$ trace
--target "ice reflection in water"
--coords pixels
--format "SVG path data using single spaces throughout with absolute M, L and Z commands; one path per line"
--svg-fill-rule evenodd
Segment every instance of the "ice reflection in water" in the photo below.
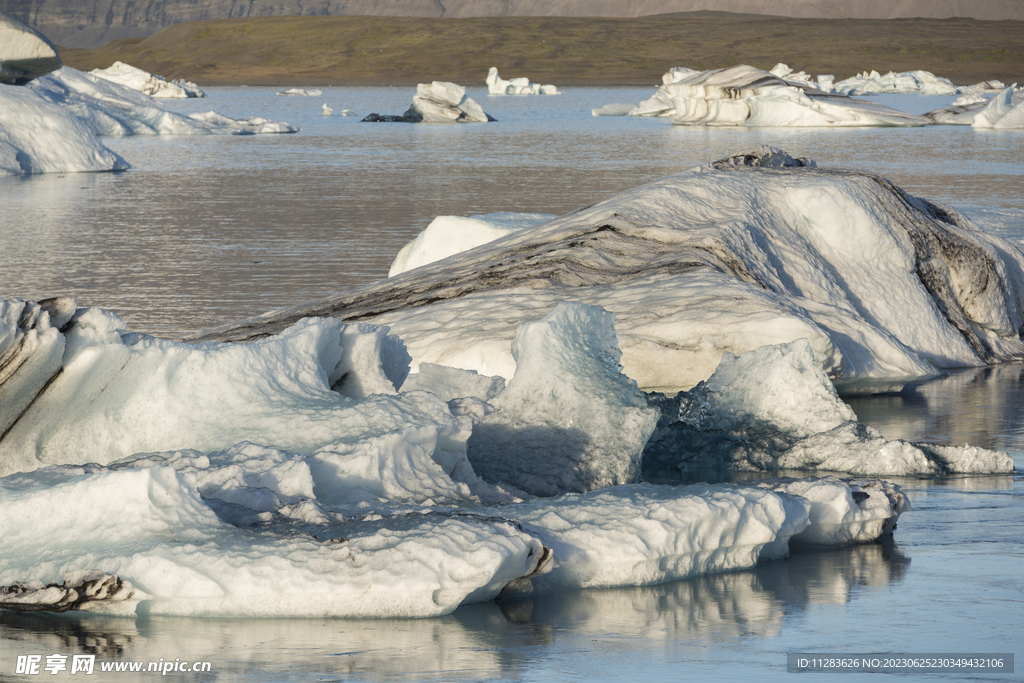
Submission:
M 895 547 L 875 544 L 832 552 L 802 552 L 785 562 L 773 562 L 752 570 L 697 578 L 665 585 L 630 589 L 576 591 L 527 600 L 467 606 L 446 617 L 422 620 L 191 620 L 168 618 L 125 619 L 94 616 L 65 616 L 0 612 L 0 637 L 11 656 L 34 653 L 95 654 L 98 661 L 153 661 L 177 657 L 212 662 L 217 679 L 304 680 L 325 675 L 376 681 L 415 679 L 526 680 L 540 661 L 556 661 L 575 651 L 583 643 L 600 642 L 592 665 L 613 663 L 640 650 L 658 649 L 665 656 L 689 658 L 708 645 L 751 637 L 779 638 L 788 619 L 815 606 L 850 602 L 856 590 L 900 583 L 909 560 Z

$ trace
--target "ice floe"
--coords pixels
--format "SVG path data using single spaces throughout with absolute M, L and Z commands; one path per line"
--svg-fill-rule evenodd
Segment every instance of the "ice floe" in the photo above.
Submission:
M 54 45 L 43 35 L 36 30 L 10 15 L 0 12 L 0 84 L 15 85 L 23 85 L 40 76 L 61 68 L 62 62 Z
M 464 87 L 453 83 L 436 81 L 426 84 L 419 84 L 411 106 L 403 115 L 384 115 L 372 113 L 362 120 L 367 122 L 449 123 L 473 123 L 495 121 L 493 117 L 485 113 L 473 99 L 467 96 Z
M 97 135 L 138 135 L 227 134 L 244 135 L 262 133 L 290 133 L 299 130 L 294 126 L 261 118 L 235 119 L 212 112 L 184 115 L 166 110 L 159 101 L 143 93 L 115 82 L 70 68 L 66 67 L 35 80 L 28 86 L 42 98 L 65 109 L 88 126 Z
M 994 363 L 1024 358 L 1024 257 L 1018 245 L 983 232 L 954 211 L 912 196 L 873 173 L 819 168 L 771 148 L 760 148 L 640 186 L 559 218 L 341 296 L 283 310 L 196 336 L 205 340 L 245 339 L 279 331 L 303 317 L 329 315 L 387 325 L 406 343 L 415 366 L 424 361 L 510 378 L 516 370 L 511 348 L 519 324 L 542 317 L 564 300 L 598 305 L 613 313 L 625 373 L 644 389 L 675 393 L 711 376 L 726 351 L 738 354 L 766 345 L 807 338 L 817 359 L 841 391 L 893 389 L 946 368 Z
M 90 74 L 112 81 L 155 98 L 162 99 L 197 98 L 206 96 L 205 92 L 194 83 L 179 79 L 171 82 L 161 76 L 149 73 L 143 70 L 116 60 L 111 67 L 104 69 L 93 69 Z
M 665 82 L 652 97 L 641 103 L 629 113 L 634 116 L 667 117 L 675 125 L 702 125 L 768 127 L 848 127 L 871 126 L 920 126 L 930 123 L 929 119 L 904 113 L 886 106 L 821 91 L 807 83 L 786 80 L 774 74 L 745 65 L 709 71 L 685 71 L 671 72 L 664 77 Z
M 519 77 L 508 80 L 501 79 L 496 67 L 491 67 L 485 80 L 488 87 L 489 94 L 494 95 L 551 95 L 560 94 L 555 85 L 543 85 L 530 82 L 528 78 Z
M 449 216 L 437 216 L 425 230 L 401 249 L 392 264 L 388 278 L 494 240 L 522 229 L 533 226 L 556 217 L 549 214 L 541 214 L 506 212 L 498 212 L 467 217 Z

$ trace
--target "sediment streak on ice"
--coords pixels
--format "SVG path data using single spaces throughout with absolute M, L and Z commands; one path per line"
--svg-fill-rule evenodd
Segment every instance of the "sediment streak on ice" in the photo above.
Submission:
M 458 367 L 510 378 L 516 369 L 510 347 L 519 323 L 542 317 L 563 300 L 598 305 L 614 313 L 624 372 L 644 389 L 676 392 L 711 376 L 724 352 L 741 353 L 761 346 L 806 338 L 831 379 L 844 391 L 895 387 L 943 368 L 978 365 L 1023 358 L 1024 256 L 1016 245 L 980 231 L 956 212 L 911 196 L 877 174 L 804 166 L 760 165 L 774 153 L 756 150 L 646 184 L 562 217 L 338 297 L 278 311 L 196 335 L 193 340 L 253 340 L 281 330 L 304 316 L 332 316 L 387 325 L 405 341 L 413 360 Z

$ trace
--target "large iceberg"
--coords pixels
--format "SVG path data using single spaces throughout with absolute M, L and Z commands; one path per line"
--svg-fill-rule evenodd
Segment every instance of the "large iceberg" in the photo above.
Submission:
M 651 98 L 639 104 L 629 115 L 638 116 L 668 117 L 675 125 L 699 125 L 773 127 L 849 127 L 872 126 L 919 126 L 929 124 L 930 120 L 874 103 L 855 100 L 847 96 L 828 93 L 796 81 L 791 82 L 770 73 L 745 65 L 709 71 L 671 72 L 664 77 L 665 82 Z
M 834 92 L 846 95 L 857 96 L 885 93 L 898 93 L 932 95 L 954 95 L 960 91 L 949 79 L 936 76 L 930 72 L 921 70 L 896 73 L 890 72 L 882 76 L 878 71 L 864 72 L 850 78 L 834 83 Z
M 0 463 L 0 532 L 6 544 L 0 562 L 0 607 L 19 610 L 85 610 L 111 613 L 243 616 L 427 616 L 445 614 L 464 603 L 571 587 L 641 585 L 749 566 L 788 555 L 790 543 L 832 546 L 869 541 L 890 533 L 909 503 L 898 487 L 882 482 L 826 478 L 680 487 L 639 484 L 639 452 L 658 416 L 619 369 L 610 313 L 573 303 L 521 328 L 517 340 L 519 370 L 508 386 L 459 373 L 427 372 L 415 390 L 399 392 L 409 361 L 400 342 L 382 328 L 310 319 L 252 344 L 182 344 L 126 333 L 115 315 L 56 298 L 39 303 L 5 301 L 0 318 Z M 551 498 L 535 499 L 507 485 L 533 485 L 508 466 L 497 430 L 541 437 L 531 445 L 535 480 L 551 482 Z M 432 392 L 442 376 L 445 392 L 458 385 L 492 399 L 492 405 L 469 396 L 446 401 Z M 481 441 L 466 448 L 467 437 L 481 427 Z
M 969 125 L 975 128 L 999 128 L 1003 129 L 1024 128 L 1024 89 L 1019 89 L 1014 84 L 1000 90 L 995 97 L 987 98 L 975 91 L 959 98 L 948 107 L 928 112 L 923 115 L 938 124 L 955 125 Z
M 283 310 L 197 335 L 197 340 L 243 340 L 277 332 L 306 316 L 335 316 L 389 326 L 406 343 L 415 366 L 424 361 L 510 378 L 516 369 L 511 347 L 520 323 L 542 317 L 564 300 L 598 305 L 613 313 L 624 370 L 643 389 L 676 393 L 710 377 L 726 351 L 737 355 L 762 346 L 807 338 L 816 359 L 841 391 L 888 390 L 952 367 L 974 366 L 1024 358 L 1024 255 L 1018 245 L 983 232 L 957 212 L 909 195 L 874 173 L 818 168 L 771 148 L 761 148 L 643 185 L 559 218 L 341 296 Z
M 89 127 L 96 135 L 195 134 L 230 134 L 243 135 L 263 133 L 290 133 L 299 130 L 294 126 L 261 118 L 234 119 L 212 112 L 184 115 L 164 109 L 161 103 L 148 95 L 113 81 L 67 67 L 32 81 L 29 87 L 42 98 L 65 109 Z
M 1007 453 L 971 446 L 948 446 L 887 440 L 876 430 L 860 424 L 852 409 L 840 399 L 804 338 L 790 343 L 763 347 L 737 356 L 727 353 L 712 376 L 689 391 L 670 399 L 661 399 L 662 418 L 643 455 L 645 477 L 669 481 L 683 472 L 694 473 L 712 470 L 780 471 L 791 470 L 833 471 L 863 475 L 899 476 L 974 473 L 1013 473 L 1014 461 Z
M 15 85 L 23 85 L 40 76 L 61 68 L 62 62 L 54 45 L 41 33 L 8 14 L 0 12 L 0 84 Z
M 543 85 L 531 82 L 526 78 L 520 77 L 505 81 L 499 77 L 497 67 L 491 67 L 485 80 L 488 87 L 489 95 L 551 95 L 560 94 L 555 85 Z

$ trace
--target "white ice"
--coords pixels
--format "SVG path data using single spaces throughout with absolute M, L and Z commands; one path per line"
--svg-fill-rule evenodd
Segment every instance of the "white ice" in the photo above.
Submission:
M 1001 88 L 993 98 L 985 97 L 986 91 L 976 90 L 968 92 L 953 102 L 950 106 L 923 114 L 935 123 L 949 125 L 970 125 L 976 128 L 1003 128 L 1008 129 L 1024 127 L 1024 89 L 1020 89 L 1014 84 L 1008 87 Z
M 291 88 L 275 93 L 279 96 L 303 96 L 318 97 L 322 95 L 322 90 L 316 89 Z
M 289 124 L 256 117 L 245 119 L 234 119 L 212 112 L 194 114 L 187 116 L 166 110 L 159 101 L 138 91 L 115 82 L 70 68 L 64 68 L 34 80 L 28 87 L 44 99 L 62 108 L 80 120 L 96 135 L 105 136 L 147 134 L 178 135 L 185 134 L 229 134 L 282 133 L 297 132 L 297 128 Z
M 498 212 L 467 217 L 449 216 L 438 216 L 420 234 L 401 249 L 392 264 L 388 278 L 505 236 L 557 217 L 549 214 Z
M 424 123 L 462 123 L 487 122 L 492 120 L 473 99 L 467 96 L 464 87 L 453 83 L 435 81 L 428 84 L 418 84 L 416 94 L 413 99 L 413 104 L 404 116 L 411 120 Z
M 150 73 L 119 61 L 115 61 L 112 66 L 105 69 L 94 69 L 88 73 L 125 86 L 155 98 L 165 99 L 205 97 L 206 93 L 194 83 L 179 79 L 175 81 L 168 81 L 164 77 Z
M 555 85 L 543 85 L 530 82 L 528 78 L 519 77 L 508 80 L 500 79 L 497 67 L 491 67 L 485 80 L 488 87 L 489 94 L 494 95 L 551 95 L 560 94 Z
M 1024 90 L 1015 93 L 1016 83 L 1002 92 L 991 99 L 984 108 L 980 110 L 974 118 L 971 124 L 973 128 L 998 129 L 1024 129 Z
M 900 93 L 930 95 L 953 95 L 958 93 L 958 88 L 948 79 L 936 76 L 928 71 L 917 70 L 899 73 L 890 72 L 882 76 L 878 71 L 864 72 L 834 84 L 834 91 L 845 95 L 858 96 L 885 93 Z
M 43 97 L 32 87 L 0 84 L 0 174 L 11 175 L 120 170 L 130 168 L 125 160 L 102 144 L 90 128 L 67 109 Z
M 930 123 L 928 119 L 912 115 L 881 105 L 824 92 L 796 81 L 790 82 L 773 74 L 744 65 L 702 72 L 694 71 L 666 75 L 666 81 L 651 98 L 639 104 L 630 114 L 634 116 L 669 117 L 674 125 L 701 125 L 767 127 L 850 127 L 873 126 L 918 126 Z
M 543 319 L 520 326 L 512 347 L 517 369 L 505 389 L 489 402 L 495 407 L 474 429 L 468 445 L 469 458 L 476 472 L 487 481 L 507 484 L 531 494 L 549 496 L 568 491 L 580 492 L 638 481 L 643 448 L 658 422 L 658 409 L 650 408 L 634 382 L 622 374 L 612 314 L 585 304 L 560 304 Z
M 18 447 L 3 453 L 8 476 L 0 480 L 0 532 L 6 543 L 0 562 L 0 606 L 12 609 L 80 609 L 113 613 L 239 616 L 429 616 L 447 613 L 463 603 L 569 587 L 639 585 L 740 568 L 787 555 L 790 542 L 833 546 L 873 540 L 890 531 L 900 513 L 910 508 L 897 487 L 880 482 L 784 480 L 753 484 L 679 487 L 638 485 L 639 452 L 657 417 L 630 379 L 620 373 L 611 315 L 593 307 L 573 303 L 519 329 L 516 373 L 509 384 L 448 368 L 423 368 L 416 388 L 398 393 L 408 361 L 400 342 L 379 327 L 307 320 L 282 333 L 248 345 L 204 344 L 195 347 L 124 334 L 115 316 L 62 299 L 36 304 L 5 302 L 1 365 L 14 369 L 0 384 L 6 442 L 45 444 L 58 434 L 63 445 L 48 468 L 9 460 Z M 537 485 L 508 468 L 502 449 L 523 457 L 519 467 L 557 483 L 548 493 L 612 487 L 542 500 L 525 500 L 504 484 Z M 479 422 L 454 416 L 442 402 L 444 392 L 489 398 L 494 409 Z M 165 448 L 185 441 L 194 445 L 108 461 L 116 452 Z M 494 430 L 518 430 L 523 441 L 503 445 Z M 243 433 L 261 441 L 218 447 Z M 466 435 L 481 436 L 466 455 Z
M 840 399 L 805 339 L 786 344 L 767 346 L 736 356 L 726 353 L 714 374 L 680 399 L 678 420 L 655 437 L 656 455 L 649 450 L 645 457 L 657 457 L 663 469 L 677 466 L 689 471 L 725 468 L 736 470 L 823 470 L 865 475 L 896 476 L 965 473 L 1013 473 L 1013 459 L 1006 453 L 969 446 L 943 446 L 887 440 L 873 428 L 860 425 L 852 409 Z
M 640 186 L 583 209 L 342 296 L 269 314 L 236 329 L 230 326 L 199 336 L 203 339 L 235 339 L 279 329 L 313 310 L 342 317 L 365 316 L 403 338 L 416 365 L 425 361 L 510 378 L 516 369 L 510 347 L 520 323 L 542 317 L 564 300 L 598 305 L 613 313 L 625 373 L 644 389 L 675 393 L 711 376 L 725 352 L 737 353 L 805 337 L 832 381 L 844 392 L 900 388 L 909 380 L 934 376 L 943 368 L 974 366 L 1024 358 L 1024 255 L 1016 244 L 984 232 L 956 212 L 910 196 L 881 177 L 868 173 L 818 168 L 763 147 Z

